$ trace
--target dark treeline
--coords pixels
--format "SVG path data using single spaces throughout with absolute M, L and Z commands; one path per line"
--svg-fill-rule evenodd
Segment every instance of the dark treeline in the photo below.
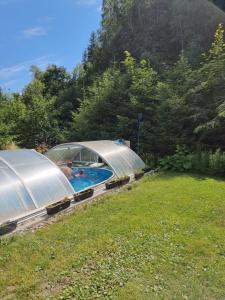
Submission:
M 73 73 L 69 74 L 64 68 L 51 65 L 44 71 L 32 66 L 33 79 L 24 89 L 21 94 L 10 94 L 0 93 L 0 149 L 6 148 L 11 144 L 15 144 L 19 147 L 36 148 L 42 144 L 50 146 L 69 141 L 125 138 L 130 140 L 133 148 L 137 147 L 137 114 L 142 111 L 144 118 L 141 128 L 141 150 L 143 154 L 156 154 L 162 156 L 173 153 L 178 145 L 184 145 L 191 150 L 208 150 L 225 149 L 225 50 L 223 25 L 225 21 L 225 14 L 213 4 L 204 0 L 103 0 L 102 25 L 98 32 L 92 34 L 89 45 L 85 51 L 82 64 L 76 67 Z M 213 1 L 222 8 L 224 1 Z
M 211 0 L 211 2 L 212 2 L 220 8 L 224 10 L 225 10 L 225 1 L 223 0 Z

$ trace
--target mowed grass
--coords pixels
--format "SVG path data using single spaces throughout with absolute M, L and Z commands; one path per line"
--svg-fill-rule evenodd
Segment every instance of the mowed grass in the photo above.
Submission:
M 2 239 L 0 245 L 0 299 L 143 299 L 225 299 L 225 181 L 188 175 L 162 174 L 144 179 L 133 186 L 132 190 L 104 197 L 99 202 L 75 211 L 72 215 L 62 217 L 57 223 L 48 226 L 33 233 Z

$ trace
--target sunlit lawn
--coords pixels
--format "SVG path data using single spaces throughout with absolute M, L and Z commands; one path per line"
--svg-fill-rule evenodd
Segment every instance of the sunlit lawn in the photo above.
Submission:
M 224 180 L 219 180 L 188 175 L 168 174 L 147 178 L 133 186 L 132 190 L 105 197 L 96 204 L 77 210 L 71 215 L 62 217 L 57 223 L 48 226 L 34 233 L 30 233 L 8 239 L 2 239 L 0 247 L 0 299 L 93 299 L 97 298 L 114 299 L 225 299 L 225 184 Z

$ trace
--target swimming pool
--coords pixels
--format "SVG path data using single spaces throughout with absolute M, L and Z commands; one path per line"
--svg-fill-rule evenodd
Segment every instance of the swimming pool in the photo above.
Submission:
M 76 192 L 78 192 L 97 185 L 106 181 L 111 178 L 114 174 L 111 170 L 98 168 L 90 168 L 85 167 L 81 168 L 73 168 L 74 170 L 80 172 L 78 171 L 83 170 L 84 172 L 84 174 L 82 176 L 71 179 L 70 182 Z

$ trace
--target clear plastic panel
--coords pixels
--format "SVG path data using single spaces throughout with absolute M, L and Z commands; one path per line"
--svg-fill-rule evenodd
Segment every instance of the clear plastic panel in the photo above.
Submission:
M 0 224 L 10 219 L 15 218 L 30 211 L 35 209 L 35 206 L 31 198 L 20 179 L 16 175 L 15 173 L 2 162 L 0 162 L 0 183 L 1 181 L 0 188 Z
M 125 155 L 127 160 L 132 167 L 132 168 L 134 171 L 134 173 L 139 172 L 145 167 L 145 165 L 143 161 L 140 161 L 140 157 L 133 151 L 130 148 L 130 151 L 126 151 Z
M 72 187 L 68 181 L 58 167 L 52 165 L 47 161 L 43 161 L 36 166 L 30 165 L 23 165 L 15 166 L 16 171 L 19 173 L 26 186 L 29 190 L 37 205 L 40 208 L 63 199 L 64 198 L 69 195 L 70 197 L 74 192 Z
M 38 164 L 43 160 L 42 156 L 36 155 L 36 151 L 32 150 L 27 150 L 24 149 L 20 150 L 0 151 L 0 157 L 1 157 L 9 164 L 13 167 L 16 166 L 21 165 Z
M 118 176 L 131 175 L 142 170 L 145 166 L 144 162 L 141 159 L 137 154 L 128 147 L 124 145 L 119 145 L 113 141 L 96 141 L 92 142 L 86 142 L 78 143 L 89 148 L 91 148 L 96 152 L 100 154 L 104 159 L 112 168 Z
M 38 208 L 42 208 L 50 204 L 71 196 L 74 194 L 74 190 L 70 183 L 58 167 L 44 156 L 32 150 L 27 150 L 6 151 L 0 151 L 0 157 L 10 168 L 2 168 L 5 164 L 1 163 L 0 167 L 1 175 L 0 182 L 6 182 L 4 186 L 8 188 L 7 193 L 10 195 L 7 199 L 2 183 L 0 186 L 0 194 L 1 204 L 0 208 L 2 216 L 6 219 L 13 216 L 20 216 L 20 215 Z M 15 212 L 13 212 L 14 207 L 16 208 Z M 12 210 L 10 214 L 10 206 Z M 7 208 L 7 213 L 2 211 L 6 211 Z
M 74 146 L 70 147 L 66 146 L 68 147 L 63 146 L 65 147 L 60 147 L 52 149 L 52 151 L 48 152 L 48 155 L 46 156 L 58 165 L 63 164 L 69 161 L 72 161 L 77 160 L 77 156 L 79 161 L 80 159 L 80 153 L 83 147 L 78 146 L 76 147 Z
M 90 150 L 86 148 L 83 148 L 81 151 L 80 155 L 81 161 L 86 162 L 97 162 L 97 155 Z

